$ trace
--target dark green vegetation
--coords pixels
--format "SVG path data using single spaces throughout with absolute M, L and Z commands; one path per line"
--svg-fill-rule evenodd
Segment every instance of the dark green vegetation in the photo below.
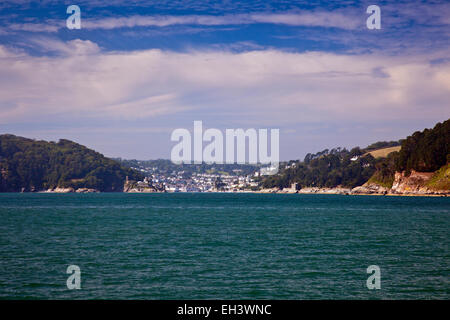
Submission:
M 385 141 L 377 142 L 372 144 L 365 148 L 365 151 L 368 152 L 384 148 L 399 146 L 401 145 L 402 140 L 398 141 L 388 141 L 390 142 Z
M 212 174 L 235 175 L 250 175 L 259 170 L 261 166 L 244 164 L 208 164 L 204 163 L 200 164 L 184 164 L 178 165 L 169 160 L 164 159 L 152 160 L 147 160 L 143 161 L 139 160 L 130 160 L 116 159 L 124 166 L 131 168 L 141 169 L 150 172 L 167 176 L 183 171 L 183 178 L 190 178 L 194 173 L 201 174 Z
M 279 188 L 288 187 L 295 182 L 299 183 L 301 187 L 335 187 L 339 186 L 352 188 L 368 182 L 375 183 L 390 188 L 394 180 L 395 171 L 401 172 L 405 170 L 408 175 L 412 170 L 422 172 L 433 172 L 438 170 L 450 161 L 450 119 L 442 123 L 438 123 L 434 128 L 415 133 L 403 140 L 387 142 L 379 142 L 369 145 L 366 149 L 355 148 L 350 151 L 339 148 L 306 155 L 304 162 L 292 161 L 277 175 L 268 177 L 262 180 L 262 186 L 266 188 L 279 187 Z M 364 153 L 383 148 L 391 147 L 401 145 L 400 151 L 388 154 L 386 158 L 375 159 L 369 154 Z M 436 184 L 442 187 L 448 185 L 445 176 Z M 447 172 L 443 168 L 442 172 Z
M 431 180 L 436 183 L 429 185 L 438 189 L 448 189 L 448 178 L 445 177 L 446 168 L 440 169 L 450 162 L 450 119 L 444 122 L 436 124 L 434 128 L 416 132 L 402 141 L 400 151 L 392 153 L 385 159 L 376 165 L 376 171 L 369 181 L 375 183 L 388 187 L 392 186 L 394 179 L 395 172 L 401 172 L 405 171 L 408 176 L 412 170 L 422 172 L 434 172 L 440 170 L 436 174 L 441 178 L 435 177 Z
M 424 172 L 433 172 L 440 169 L 443 166 L 450 160 L 450 119 L 444 122 L 436 124 L 433 129 L 426 129 L 422 131 L 417 131 L 402 142 L 402 146 L 396 162 L 396 171 L 405 171 L 408 173 L 412 170 Z
M 58 142 L 37 141 L 12 135 L 0 135 L 0 192 L 35 191 L 50 189 L 57 187 L 87 188 L 96 189 L 100 191 L 122 191 L 126 175 L 131 179 L 139 180 L 143 178 L 140 174 L 133 170 L 122 166 L 117 162 L 105 157 L 101 154 L 74 142 L 62 139 Z
M 381 159 L 375 166 L 376 170 L 372 176 L 368 181 L 370 183 L 375 183 L 387 188 L 391 188 L 394 181 L 394 177 L 396 169 L 396 164 L 398 157 L 399 152 L 391 152 L 385 159 Z
M 276 187 L 281 188 L 288 187 L 294 182 L 298 183 L 300 187 L 334 187 L 338 186 L 349 187 L 355 187 L 363 184 L 373 175 L 377 161 L 370 155 L 363 156 L 367 150 L 356 147 L 351 150 L 338 148 L 330 150 L 327 149 L 315 154 L 307 154 L 303 162 L 297 161 L 290 161 L 285 168 L 281 170 L 279 174 L 267 177 L 262 182 L 263 188 L 271 188 Z

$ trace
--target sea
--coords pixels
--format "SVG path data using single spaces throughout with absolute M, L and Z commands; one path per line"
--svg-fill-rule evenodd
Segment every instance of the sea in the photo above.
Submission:
M 0 197 L 0 299 L 279 299 L 450 299 L 450 253 L 449 249 L 450 199 L 442 197 L 362 196 L 299 194 L 191 193 L 143 194 L 110 193 L 88 194 L 2 193 Z M 378 281 L 379 289 L 367 284 L 368 278 L 375 275 L 370 266 L 378 268 L 377 279 L 368 282 Z M 78 279 L 72 282 L 74 274 L 70 266 L 79 267 Z M 77 282 L 80 286 L 79 290 L 67 285 Z

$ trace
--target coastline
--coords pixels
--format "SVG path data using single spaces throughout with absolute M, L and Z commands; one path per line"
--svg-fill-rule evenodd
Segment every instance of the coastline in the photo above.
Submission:
M 82 194 L 101 193 L 114 194 L 118 193 L 133 194 L 158 194 L 162 193 L 173 194 L 193 194 L 200 193 L 235 194 L 272 194 L 289 195 L 300 194 L 335 195 L 358 196 L 382 196 L 405 197 L 446 197 L 450 196 L 450 191 L 427 193 L 416 193 L 412 192 L 400 193 L 395 193 L 391 192 L 385 193 L 364 193 L 348 192 L 344 193 L 339 189 L 330 188 L 326 190 L 313 191 L 306 191 L 301 189 L 294 192 L 293 191 L 277 190 L 277 191 L 265 189 L 253 191 L 252 190 L 230 191 L 219 191 L 197 192 L 172 192 L 150 191 L 135 191 L 137 190 L 130 191 L 102 192 L 97 190 L 93 191 L 85 191 L 51 190 L 47 190 L 31 192 L 32 191 L 18 192 L 0 192 L 0 194 L 16 194 L 24 193 L 28 194 L 32 193 L 41 194 Z
M 450 191 L 443 192 L 421 193 L 408 192 L 402 193 L 396 193 L 392 192 L 384 193 L 355 192 L 341 193 L 343 192 L 333 191 L 332 189 L 325 191 L 307 192 L 300 190 L 296 192 L 282 192 L 284 191 L 279 192 L 275 191 L 269 192 L 261 190 L 262 191 L 253 191 L 253 193 L 270 194 L 308 194 L 331 195 L 338 195 L 359 196 L 400 196 L 415 197 L 413 196 L 422 197 L 446 197 L 450 196 Z
M 146 179 L 142 182 L 134 182 L 127 179 L 123 185 L 123 189 L 113 192 L 104 192 L 107 193 L 132 193 L 136 194 L 141 193 L 247 193 L 270 194 L 309 194 L 332 195 L 393 196 L 444 197 L 450 196 L 450 189 L 440 189 L 432 187 L 429 183 L 435 173 L 425 173 L 412 170 L 410 175 L 406 176 L 404 172 L 396 172 L 394 180 L 391 186 L 383 186 L 375 182 L 367 182 L 362 185 L 353 188 L 340 186 L 332 187 L 299 187 L 297 183 L 292 184 L 291 187 L 283 188 L 276 187 L 270 188 L 259 188 L 258 190 L 242 189 L 218 189 L 214 187 L 206 191 L 192 192 L 170 190 L 164 187 L 158 188 L 153 185 Z M 39 190 L 27 191 L 23 188 L 21 193 L 52 193 L 56 194 L 67 193 L 100 193 L 100 190 L 89 188 L 56 187 L 45 190 Z

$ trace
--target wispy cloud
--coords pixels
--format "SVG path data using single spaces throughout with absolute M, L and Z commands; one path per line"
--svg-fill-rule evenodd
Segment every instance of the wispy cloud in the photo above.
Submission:
M 273 10 L 242 12 L 238 10 L 234 13 L 229 13 L 226 7 L 222 7 L 222 14 L 154 14 L 150 15 L 130 14 L 139 11 L 127 10 L 123 16 L 113 16 L 105 17 L 93 14 L 83 16 L 82 27 L 90 30 L 99 29 L 109 30 L 119 28 L 150 27 L 162 27 L 182 25 L 211 26 L 243 25 L 254 24 L 275 24 L 289 26 L 336 28 L 346 30 L 353 30 L 365 27 L 365 20 L 367 16 L 365 10 L 367 6 L 360 4 L 360 6 L 344 6 L 340 8 L 325 8 L 293 9 L 285 11 Z M 450 5 L 441 2 L 425 3 L 415 1 L 401 2 L 381 4 L 383 25 L 387 25 L 391 28 L 405 28 L 412 24 L 429 26 L 434 25 L 450 25 Z M 52 18 L 44 21 L 40 19 L 31 19 L 36 21 L 13 22 L 6 25 L 9 29 L 18 31 L 41 32 L 55 32 L 65 27 L 65 20 Z M 196 7 L 191 4 L 178 3 L 176 7 Z M 123 6 L 129 4 L 119 1 L 115 5 Z M 91 8 L 93 4 L 88 2 L 83 4 Z M 171 7 L 169 3 L 164 3 L 166 8 Z M 212 10 L 210 3 L 205 6 Z M 132 5 L 143 5 L 137 2 Z M 8 18 L 3 16 L 2 20 Z M 30 16 L 25 19 L 30 20 Z
M 211 26 L 227 26 L 257 24 L 275 24 L 291 26 L 331 27 L 351 30 L 363 26 L 363 16 L 341 12 L 332 12 L 318 11 L 316 12 L 288 13 L 258 13 L 218 15 L 142 15 L 124 16 L 101 18 L 87 18 L 82 20 L 82 28 L 90 30 L 101 29 L 108 30 L 120 28 L 151 27 L 164 27 L 180 25 Z M 48 20 L 45 22 L 38 22 L 14 23 L 7 25 L 8 29 L 15 31 L 40 32 L 56 32 L 60 29 L 65 27 L 64 20 Z
M 100 47 L 95 43 L 89 40 L 85 40 L 77 39 L 64 42 L 55 38 L 53 38 L 38 36 L 29 39 L 27 43 L 28 47 L 34 47 L 46 53 L 55 53 L 59 55 L 67 55 L 71 56 L 78 55 L 89 55 L 99 53 Z
M 208 26 L 231 25 L 240 25 L 261 23 L 299 26 L 332 27 L 346 29 L 354 29 L 361 25 L 362 21 L 361 17 L 350 16 L 340 12 L 329 12 L 319 11 L 317 12 L 293 13 L 259 13 L 216 16 L 208 15 L 159 16 L 142 16 L 138 15 L 127 17 L 113 17 L 101 19 L 91 19 L 84 22 L 83 27 L 90 29 L 108 29 L 156 26 L 157 27 L 164 27 L 174 25 L 199 25 Z
M 48 21 L 44 23 L 13 23 L 8 25 L 7 28 L 11 31 L 15 31 L 36 32 L 44 32 L 51 33 L 56 32 L 66 26 L 60 21 L 56 21 L 52 20 L 54 21 Z

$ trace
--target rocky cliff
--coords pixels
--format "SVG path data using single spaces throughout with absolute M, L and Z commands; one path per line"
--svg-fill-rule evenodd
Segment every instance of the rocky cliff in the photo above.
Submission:
M 450 189 L 447 187 L 441 187 L 448 185 L 449 175 L 448 165 L 437 172 L 419 172 L 412 170 L 409 176 L 404 172 L 396 172 L 395 175 L 393 184 L 391 188 L 387 188 L 374 183 L 367 183 L 362 186 L 352 189 L 352 194 L 381 194 L 404 195 L 450 195 Z M 433 183 L 434 180 L 438 180 L 440 184 Z M 444 183 L 446 179 L 447 183 Z

